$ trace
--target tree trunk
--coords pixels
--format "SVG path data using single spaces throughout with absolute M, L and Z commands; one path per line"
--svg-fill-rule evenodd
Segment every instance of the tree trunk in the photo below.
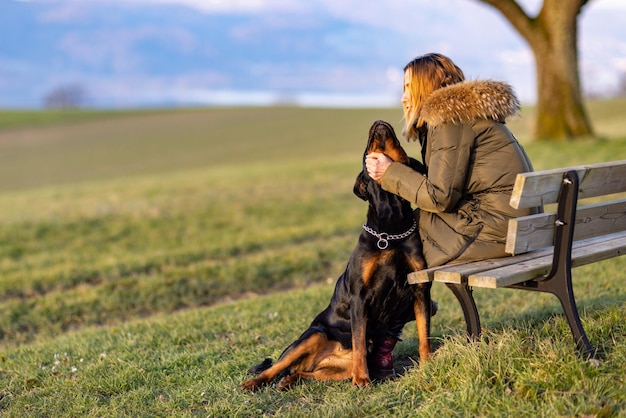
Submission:
M 537 94 L 535 139 L 544 140 L 563 140 L 593 136 L 593 131 L 583 103 L 579 75 L 577 41 L 577 20 L 581 9 L 588 0 L 544 0 L 542 8 L 536 18 L 530 19 L 514 0 L 480 0 L 498 9 L 527 41 L 534 54 L 537 73 Z

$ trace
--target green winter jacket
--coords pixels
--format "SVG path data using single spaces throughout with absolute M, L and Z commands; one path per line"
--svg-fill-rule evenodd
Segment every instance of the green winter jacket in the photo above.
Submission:
M 436 90 L 427 98 L 422 109 L 422 115 L 428 127 L 426 136 L 422 141 L 422 153 L 428 174 L 423 175 L 400 163 L 392 163 L 381 179 L 382 187 L 410 201 L 415 205 L 425 257 L 429 268 L 449 263 L 505 256 L 504 248 L 509 218 L 535 213 L 536 209 L 516 210 L 510 207 L 509 201 L 517 173 L 532 171 L 532 166 L 524 150 L 504 123 L 506 118 L 515 114 L 519 108 L 519 102 L 508 84 L 492 81 L 467 81 Z

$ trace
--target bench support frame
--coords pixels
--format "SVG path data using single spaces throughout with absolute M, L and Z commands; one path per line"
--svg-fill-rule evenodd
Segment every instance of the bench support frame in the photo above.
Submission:
M 448 288 L 453 292 L 462 308 L 468 332 L 470 339 L 476 339 L 480 336 L 481 330 L 480 319 L 476 304 L 475 303 L 472 292 L 472 288 L 466 284 L 445 283 Z
M 586 358 L 595 358 L 596 352 L 589 341 L 582 325 L 575 301 L 572 283 L 572 263 L 571 256 L 575 223 L 579 183 L 577 172 L 572 170 L 564 174 L 558 201 L 554 252 L 551 270 L 547 276 L 511 285 L 505 287 L 509 288 L 550 293 L 557 297 L 561 304 L 573 336 L 578 348 Z M 446 283 L 458 300 L 462 308 L 470 338 L 475 339 L 479 337 L 481 331 L 479 314 L 472 293 L 472 288 L 465 283 L 460 284 Z

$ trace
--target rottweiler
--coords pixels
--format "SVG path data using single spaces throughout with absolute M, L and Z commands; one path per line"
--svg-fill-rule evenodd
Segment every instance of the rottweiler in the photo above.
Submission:
M 313 321 L 300 337 L 286 348 L 275 363 L 268 359 L 247 371 L 257 376 L 242 383 L 240 388 L 254 391 L 280 377 L 276 389 L 285 389 L 300 380 L 311 379 L 325 381 L 352 379 L 353 384 L 363 388 L 372 382 L 368 365 L 368 353 L 375 353 L 388 337 L 390 326 L 401 326 L 416 319 L 421 362 L 430 357 L 430 320 L 436 306 L 430 297 L 431 284 L 409 285 L 406 278 L 409 273 L 425 268 L 421 242 L 414 214 L 409 202 L 394 194 L 385 191 L 366 173 L 365 156 L 371 152 L 382 152 L 396 162 L 407 164 L 423 173 L 424 167 L 419 162 L 407 156 L 390 124 L 379 120 L 370 127 L 367 146 L 363 158 L 363 169 L 356 179 L 353 191 L 360 198 L 368 202 L 367 220 L 345 270 L 338 279 L 329 305 Z

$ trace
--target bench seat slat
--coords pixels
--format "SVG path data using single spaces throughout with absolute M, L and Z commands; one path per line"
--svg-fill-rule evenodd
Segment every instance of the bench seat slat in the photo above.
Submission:
M 471 274 L 529 260 L 538 257 L 552 254 L 553 247 L 543 249 L 531 252 L 512 257 L 506 257 L 454 264 L 441 266 L 410 273 L 408 281 L 411 284 L 423 283 L 434 280 L 447 283 L 453 283 L 460 284 L 464 278 Z
M 443 269 L 449 269 L 454 266 L 455 267 L 467 266 L 476 263 L 474 262 L 469 262 L 465 263 L 461 263 L 453 265 L 446 265 L 430 268 L 425 269 L 413 272 L 408 274 L 408 284 L 417 284 L 430 282 L 434 281 L 435 273 L 436 272 Z
M 509 221 L 505 252 L 512 254 L 518 254 L 553 245 L 554 239 L 554 227 L 556 219 L 556 213 L 543 213 L 516 218 Z M 574 240 L 578 240 L 626 230 L 626 199 L 616 201 L 594 204 L 580 207 L 577 211 L 574 235 Z
M 553 247 L 547 247 L 542 249 L 514 256 L 448 265 L 441 266 L 410 273 L 407 280 L 411 284 L 416 284 L 434 281 L 459 284 L 468 279 L 469 276 L 481 272 L 491 271 L 508 266 L 526 262 L 535 258 L 548 257 L 551 265 L 553 253 Z M 574 258 L 574 251 L 583 247 L 598 245 L 614 245 L 615 242 L 620 243 L 621 240 L 626 240 L 626 232 L 621 232 L 613 234 L 577 241 L 573 245 L 573 249 L 572 258 Z
M 579 199 L 620 192 L 626 190 L 626 160 L 573 167 L 518 174 L 510 201 L 512 208 L 524 208 L 535 207 L 556 202 L 564 173 L 571 170 L 576 171 L 580 180 L 579 191 Z
M 543 256 L 552 256 L 554 247 L 544 248 L 544 249 L 522 254 L 514 257 L 505 257 L 494 259 L 483 260 L 470 263 L 464 266 L 458 265 L 452 265 L 444 269 L 440 269 L 434 273 L 433 278 L 436 282 L 455 283 L 460 284 L 470 275 L 475 273 L 498 268 L 514 264 L 525 262 Z
M 479 273 L 468 275 L 468 286 L 488 288 L 500 288 L 545 276 L 549 273 L 552 265 L 552 255 L 545 256 Z M 572 250 L 572 267 L 576 267 L 626 254 L 626 235 L 622 234 L 614 234 L 619 235 L 612 239 L 603 241 L 589 245 L 575 246 Z

